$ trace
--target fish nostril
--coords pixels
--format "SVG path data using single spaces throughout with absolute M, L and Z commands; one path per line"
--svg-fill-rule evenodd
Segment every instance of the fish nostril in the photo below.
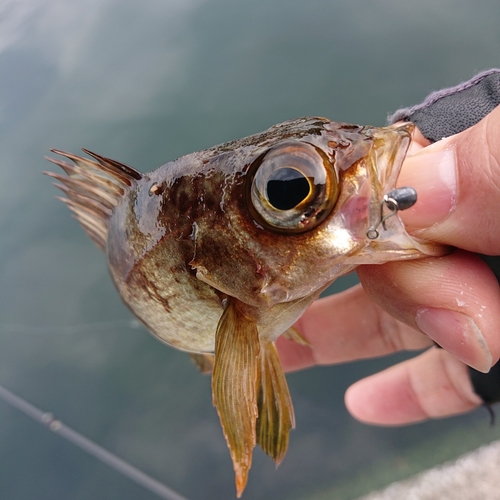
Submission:
M 162 186 L 161 187 L 158 183 L 154 183 L 150 188 L 149 190 L 149 194 L 150 196 L 155 195 L 160 195 L 163 191 L 164 190 Z

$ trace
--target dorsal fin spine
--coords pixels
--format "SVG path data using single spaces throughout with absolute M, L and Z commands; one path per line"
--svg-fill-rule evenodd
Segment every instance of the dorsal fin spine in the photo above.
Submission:
M 83 151 L 92 156 L 94 160 L 58 150 L 52 149 L 51 151 L 72 161 L 73 164 L 61 159 L 46 158 L 61 168 L 66 175 L 49 172 L 44 173 L 60 182 L 55 184 L 68 198 L 60 198 L 70 209 L 90 237 L 103 251 L 106 247 L 108 223 L 114 209 L 128 192 L 143 177 L 140 172 L 124 164 L 96 154 L 84 149 Z

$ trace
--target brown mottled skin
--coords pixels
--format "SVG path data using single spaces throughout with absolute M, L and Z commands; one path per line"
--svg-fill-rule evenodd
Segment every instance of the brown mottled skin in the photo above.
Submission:
M 108 225 L 107 255 L 113 279 L 125 302 L 153 333 L 170 345 L 192 352 L 213 352 L 215 328 L 223 310 L 225 296 L 234 296 L 248 306 L 248 314 L 257 319 L 260 334 L 273 340 L 287 329 L 329 283 L 361 262 L 366 242 L 365 233 L 370 217 L 370 205 L 378 211 L 379 197 L 372 199 L 369 190 L 377 190 L 383 195 L 386 173 L 378 174 L 370 159 L 374 154 L 374 145 L 382 141 L 401 162 L 409 140 L 409 130 L 387 130 L 381 135 L 378 129 L 336 123 L 320 118 L 305 118 L 280 124 L 263 133 L 185 156 L 144 175 L 115 209 Z M 341 189 L 338 206 L 318 228 L 298 234 L 280 233 L 264 228 L 254 220 L 248 206 L 248 168 L 260 154 L 285 140 L 306 141 L 320 148 L 335 166 Z M 344 225 L 347 220 L 352 240 L 339 246 L 332 229 Z M 342 214 L 342 206 L 352 202 L 353 195 L 359 198 L 351 219 Z

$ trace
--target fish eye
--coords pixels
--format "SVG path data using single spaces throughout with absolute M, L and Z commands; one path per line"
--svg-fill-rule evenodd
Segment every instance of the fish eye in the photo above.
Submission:
M 296 141 L 288 141 L 269 150 L 254 161 L 249 171 L 251 181 L 250 192 L 250 211 L 257 222 L 266 228 L 279 232 L 304 232 L 314 228 L 324 220 L 334 207 L 338 197 L 339 188 L 336 170 L 322 150 L 308 143 Z

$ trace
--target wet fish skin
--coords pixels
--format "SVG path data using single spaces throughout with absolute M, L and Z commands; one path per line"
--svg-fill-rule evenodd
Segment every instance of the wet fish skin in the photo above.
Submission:
M 52 174 L 67 197 L 63 199 L 90 236 L 106 254 L 112 278 L 125 303 L 156 337 L 169 345 L 197 355 L 210 369 L 210 353 L 214 353 L 213 395 L 234 464 L 238 497 L 245 489 L 253 448 L 257 442 L 279 463 L 286 452 L 289 431 L 294 425 L 293 407 L 274 344 L 277 337 L 287 331 L 307 307 L 336 278 L 362 264 L 443 254 L 443 249 L 411 238 L 397 216 L 389 219 L 379 239 L 367 240 L 366 230 L 378 220 L 382 196 L 393 188 L 410 140 L 411 126 L 376 128 L 345 124 L 314 117 L 283 122 L 264 132 L 182 157 L 147 174 L 89 151 L 92 160 L 55 150 L 72 161 L 49 159 L 63 169 L 66 175 Z M 306 169 L 310 193 L 294 208 L 283 210 L 274 208 L 258 185 L 263 168 L 270 169 L 270 177 L 264 177 L 264 185 L 279 169 Z

